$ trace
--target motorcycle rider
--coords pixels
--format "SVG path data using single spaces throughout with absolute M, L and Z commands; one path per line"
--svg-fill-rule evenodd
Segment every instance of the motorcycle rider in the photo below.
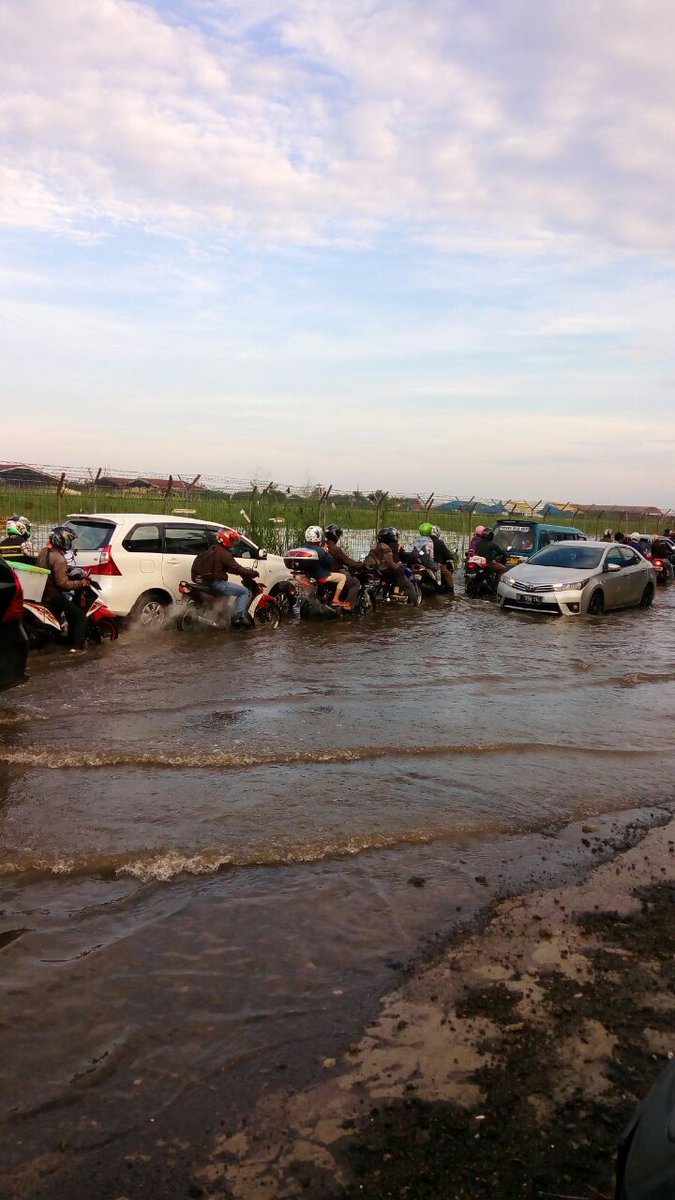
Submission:
M 487 560 L 488 566 L 488 570 L 498 577 L 502 575 L 507 569 L 506 565 L 504 561 L 505 555 L 494 542 L 494 531 L 489 527 L 485 527 L 484 531 L 478 540 L 475 551 L 475 555 L 483 557 Z
M 240 536 L 236 529 L 222 528 L 217 531 L 215 543 L 195 557 L 191 570 L 191 577 L 194 583 L 207 585 L 217 596 L 234 597 L 235 603 L 231 624 L 236 628 L 253 626 L 254 622 L 246 613 L 251 597 L 250 590 L 241 584 L 234 583 L 229 579 L 229 575 L 237 575 L 246 581 L 251 581 L 258 577 L 258 570 L 241 566 L 231 552 L 231 548 Z
M 326 529 L 326 549 L 331 558 L 333 572 L 340 572 L 341 568 L 354 569 L 360 569 L 363 564 L 359 561 L 352 558 L 347 554 L 343 547 L 339 545 L 339 541 L 343 534 L 343 530 L 339 525 L 331 524 Z M 351 574 L 346 574 L 345 599 L 343 606 L 346 610 L 351 610 L 358 597 L 361 585 L 358 578 Z
M 478 542 L 485 532 L 486 527 L 480 524 L 475 527 L 475 530 L 469 544 L 468 552 L 471 556 L 477 553 L 476 547 Z
M 449 594 L 454 595 L 454 561 L 451 553 L 441 535 L 442 531 L 437 525 L 433 525 L 431 532 L 431 537 L 434 549 L 433 556 L 435 560 L 440 566 L 441 576 Z
M 7 520 L 5 533 L 0 544 L 0 556 L 29 565 L 34 564 L 36 557 L 34 548 L 30 538 L 32 526 L 30 520 L 22 515 L 12 515 Z
M 399 531 L 393 527 L 385 527 L 378 531 L 376 542 L 369 552 L 366 561 L 371 561 L 384 577 L 407 594 L 409 603 L 416 605 L 418 601 L 418 594 L 411 578 L 406 574 L 400 558 Z
M 335 591 L 332 602 L 333 607 L 343 607 L 340 597 L 347 582 L 347 574 L 335 570 L 332 556 L 324 545 L 324 534 L 322 528 L 318 526 L 309 526 L 305 531 L 305 548 L 314 550 L 317 558 L 308 561 L 307 565 L 303 567 L 305 574 L 316 582 L 330 582 L 336 584 Z M 352 609 L 350 602 L 348 608 Z
M 71 643 L 70 653 L 85 653 L 86 618 L 84 610 L 67 595 L 80 592 L 89 586 L 87 576 L 80 579 L 69 578 L 66 553 L 71 550 L 76 537 L 75 531 L 67 526 L 57 526 L 51 532 L 48 545 L 41 550 L 37 557 L 36 565 L 51 572 L 46 582 L 43 598 L 43 603 L 58 619 L 65 618 Z

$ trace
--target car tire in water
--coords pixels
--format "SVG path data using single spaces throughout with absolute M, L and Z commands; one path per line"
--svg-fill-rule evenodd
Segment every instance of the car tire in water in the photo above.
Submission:
M 162 628 L 166 622 L 169 602 L 164 595 L 153 592 L 145 592 L 135 603 L 130 614 L 130 619 L 144 628 Z
M 645 588 L 640 603 L 640 607 L 644 609 L 651 607 L 654 599 L 654 587 L 652 583 L 649 583 Z
M 604 610 L 604 597 L 601 590 L 597 589 L 591 597 L 588 607 L 588 615 L 598 616 L 603 614 Z

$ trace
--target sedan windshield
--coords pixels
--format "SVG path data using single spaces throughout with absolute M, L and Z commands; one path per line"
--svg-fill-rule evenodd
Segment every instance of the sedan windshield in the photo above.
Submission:
M 598 567 L 604 553 L 604 549 L 586 545 L 582 542 L 562 542 L 549 546 L 532 556 L 528 561 L 528 565 L 534 565 L 560 568 L 579 569 L 592 569 Z

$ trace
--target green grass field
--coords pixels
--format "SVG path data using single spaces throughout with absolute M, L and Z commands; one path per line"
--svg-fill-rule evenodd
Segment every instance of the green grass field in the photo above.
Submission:
M 283 499 L 255 496 L 233 498 L 198 492 L 187 498 L 176 492 L 167 498 L 159 492 L 146 494 L 88 488 L 78 493 L 57 496 L 54 490 L 18 488 L 0 489 L 0 521 L 12 513 L 22 512 L 34 523 L 53 525 L 64 520 L 68 513 L 114 512 L 179 513 L 222 523 L 248 532 L 256 540 L 272 549 L 297 541 L 307 525 L 337 523 L 345 529 L 374 530 L 387 523 L 406 530 L 415 529 L 426 517 L 419 510 L 402 506 L 390 497 L 378 510 L 374 505 L 355 507 L 329 501 L 321 506 L 317 497 Z M 639 521 L 618 513 L 586 516 L 581 513 L 569 518 L 549 517 L 549 523 L 577 526 L 591 537 L 599 536 L 605 527 L 621 528 L 627 533 L 638 526 L 641 532 L 657 533 L 658 523 L 655 519 Z M 489 516 L 433 510 L 429 518 L 445 531 L 467 537 L 478 522 L 488 523 L 497 519 L 499 514 Z

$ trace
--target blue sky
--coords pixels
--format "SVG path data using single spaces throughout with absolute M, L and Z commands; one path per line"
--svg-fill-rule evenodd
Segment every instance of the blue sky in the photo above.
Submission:
M 675 367 L 673 283 L 675 85 L 672 7 L 662 0 L 508 0 L 417 0 L 174 1 L 8 0 L 0 9 L 0 261 L 3 457 L 37 462 L 268 478 L 453 494 L 671 504 Z

